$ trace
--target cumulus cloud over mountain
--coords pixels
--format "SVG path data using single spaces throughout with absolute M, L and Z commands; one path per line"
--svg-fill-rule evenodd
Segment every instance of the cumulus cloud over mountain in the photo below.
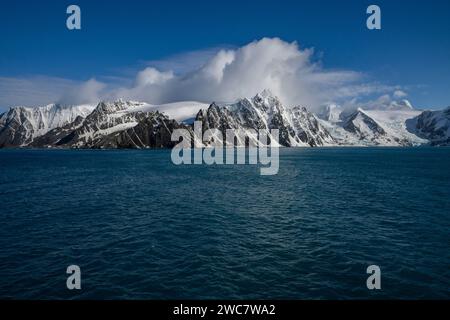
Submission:
M 150 66 L 139 73 L 133 87 L 129 88 L 120 88 L 115 93 L 116 97 L 141 100 L 157 103 L 185 100 L 212 101 L 232 101 L 238 98 L 251 96 L 268 88 L 284 102 L 289 105 L 303 105 L 312 107 L 331 101 L 353 98 L 380 90 L 379 86 L 363 83 L 363 75 L 357 72 L 346 70 L 325 70 L 320 63 L 313 60 L 313 49 L 301 49 L 296 42 L 288 43 L 277 38 L 264 38 L 236 49 L 221 50 L 209 59 L 198 69 L 182 74 L 176 75 L 171 71 L 160 71 Z
M 202 52 L 195 52 L 195 67 L 191 69 L 185 67 L 178 70 L 171 70 L 166 68 L 177 64 L 172 56 L 168 64 L 160 60 L 139 71 L 131 81 L 126 81 L 127 85 L 119 85 L 92 79 L 84 83 L 68 81 L 71 85 L 55 86 L 56 92 L 48 92 L 49 99 L 59 95 L 58 101 L 68 104 L 91 103 L 119 98 L 144 101 L 154 104 L 158 104 L 179 101 L 230 102 L 242 97 L 252 96 L 268 88 L 288 106 L 300 105 L 312 108 L 331 102 L 358 101 L 366 96 L 377 93 L 383 94 L 395 90 L 387 86 L 367 81 L 363 74 L 350 70 L 330 70 L 323 67 L 321 61 L 315 58 L 313 49 L 303 49 L 295 42 L 289 43 L 277 38 L 264 38 L 238 48 L 207 50 L 201 63 Z M 404 96 L 404 91 L 397 90 L 392 96 L 399 98 Z M 186 53 L 189 59 L 184 59 L 181 54 L 176 59 L 187 61 L 192 60 L 192 54 Z M 34 91 L 30 89 L 31 83 L 27 83 L 27 90 Z M 43 84 L 36 83 L 37 88 Z

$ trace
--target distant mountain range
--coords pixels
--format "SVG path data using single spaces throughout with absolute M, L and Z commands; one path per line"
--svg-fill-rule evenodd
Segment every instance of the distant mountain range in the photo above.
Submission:
M 352 109 L 344 109 L 335 105 L 324 106 L 314 113 L 302 106 L 286 107 L 270 91 L 266 90 L 252 98 L 244 98 L 232 104 L 215 104 L 207 105 L 195 102 L 181 102 L 156 106 L 140 102 L 128 101 L 102 102 L 97 105 L 64 106 L 56 104 L 36 108 L 14 107 L 0 116 L 0 148 L 15 147 L 56 148 L 171 148 L 176 142 L 171 142 L 171 134 L 174 129 L 183 128 L 192 132 L 192 124 L 194 120 L 202 122 L 203 132 L 209 128 L 216 128 L 225 133 L 225 129 L 262 130 L 279 129 L 279 142 L 282 146 L 291 147 L 312 146 L 413 146 L 426 145 L 441 146 L 450 145 L 450 108 L 438 111 L 422 111 L 414 109 L 408 101 L 404 100 L 386 105 Z M 204 141 L 205 146 L 213 141 Z M 246 142 L 238 141 L 241 145 Z

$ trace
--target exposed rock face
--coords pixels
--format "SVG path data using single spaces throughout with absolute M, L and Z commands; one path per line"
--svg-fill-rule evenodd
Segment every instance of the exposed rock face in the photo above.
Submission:
M 192 131 L 191 127 L 185 125 L 169 119 L 164 115 L 158 112 L 147 114 L 145 118 L 140 121 L 137 125 L 124 131 L 116 132 L 112 133 L 97 140 L 92 147 L 95 148 L 172 148 L 179 142 L 175 141 L 171 141 L 171 134 L 176 129 L 187 129 L 192 135 Z
M 66 146 L 78 148 L 88 148 L 93 147 L 106 136 L 113 133 L 123 131 L 136 126 L 138 122 L 146 118 L 151 113 L 139 112 L 126 112 L 129 108 L 133 106 L 132 102 L 117 101 L 110 103 L 101 102 L 90 115 L 86 117 L 80 126 L 76 128 L 68 135 L 57 142 L 57 146 Z
M 197 114 L 196 121 L 201 121 L 203 126 L 203 131 L 214 128 L 219 129 L 224 137 L 227 129 L 240 129 L 247 130 L 249 138 L 253 136 L 250 130 L 263 130 L 269 133 L 271 129 L 279 129 L 279 145 L 290 147 L 297 146 L 316 146 L 331 145 L 335 143 L 334 139 L 318 120 L 315 115 L 307 111 L 306 108 L 296 107 L 290 109 L 286 109 L 277 98 L 271 95 L 267 90 L 251 99 L 243 99 L 234 104 L 222 106 L 219 106 L 213 103 L 208 109 L 202 110 Z M 238 144 L 245 144 L 242 141 Z
M 349 115 L 343 123 L 343 128 L 347 131 L 354 134 L 356 136 L 361 140 L 368 140 L 378 144 L 380 140 L 389 139 L 386 132 L 379 124 L 360 109 Z
M 36 108 L 18 107 L 12 108 L 8 111 L 0 116 L 0 147 L 15 147 L 28 146 L 35 138 L 45 134 L 52 129 L 64 126 L 73 122 L 79 116 L 84 117 L 91 113 L 94 107 L 89 105 L 71 106 L 65 106 L 54 104 Z
M 301 142 L 306 143 L 310 146 L 321 146 L 332 145 L 336 144 L 336 140 L 332 136 L 313 113 L 309 112 L 304 108 L 295 107 L 291 110 L 292 114 L 292 122 L 294 130 L 296 134 Z
M 447 109 L 439 111 L 424 111 L 421 115 L 417 117 L 415 129 L 417 130 L 417 134 L 422 137 L 430 141 L 430 145 L 440 145 L 438 146 L 450 145 L 450 106 Z
M 167 119 L 169 118 L 158 111 L 150 112 L 137 111 L 142 104 L 131 102 L 117 101 L 111 103 L 101 102 L 87 118 L 78 117 L 75 121 L 60 128 L 53 129 L 46 134 L 35 139 L 30 145 L 34 147 L 85 148 L 161 148 L 174 146 L 177 142 L 171 142 L 171 133 L 176 129 L 186 129 L 192 132 L 191 127 L 179 123 L 174 120 Z
M 320 118 L 302 106 L 287 108 L 267 90 L 250 99 L 242 99 L 233 104 L 219 105 L 214 103 L 197 113 L 195 120 L 201 122 L 202 132 L 215 132 L 205 140 L 202 144 L 225 143 L 226 129 L 239 129 L 245 137 L 237 137 L 237 145 L 259 145 L 258 135 L 261 131 L 270 137 L 270 130 L 279 129 L 279 144 L 286 147 L 351 145 L 358 146 L 403 146 L 427 144 L 436 145 L 450 145 L 450 108 L 440 111 L 420 111 L 413 109 L 409 103 L 404 102 L 389 108 L 365 110 L 360 108 L 346 111 L 335 105 L 326 106 L 319 112 Z M 93 148 L 171 148 L 178 142 L 171 142 L 171 135 L 174 129 L 185 129 L 190 138 L 194 138 L 192 125 L 169 119 L 166 115 L 156 111 L 155 106 L 139 102 L 118 100 L 114 102 L 102 102 L 95 106 L 69 106 L 52 105 L 36 108 L 15 107 L 0 116 L 0 147 L 27 147 Z M 183 109 L 183 102 L 170 105 L 175 107 Z M 187 102 L 190 111 L 194 103 Z
M 32 147 L 55 146 L 62 142 L 66 137 L 71 136 L 72 132 L 81 127 L 85 119 L 79 115 L 74 122 L 65 125 L 51 130 L 45 134 L 34 139 L 30 145 Z

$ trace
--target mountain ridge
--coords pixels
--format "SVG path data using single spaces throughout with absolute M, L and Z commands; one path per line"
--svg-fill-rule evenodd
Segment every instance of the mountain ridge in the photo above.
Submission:
M 414 109 L 408 101 L 388 105 L 393 107 L 343 109 L 336 105 L 329 105 L 315 113 L 302 106 L 285 107 L 279 99 L 267 89 L 251 98 L 243 98 L 233 103 L 223 104 L 212 103 L 208 105 L 198 102 L 180 102 L 158 106 L 142 102 L 118 100 L 110 102 L 102 101 L 96 105 L 64 106 L 53 104 L 37 108 L 21 107 L 12 108 L 0 115 L 0 148 L 16 147 L 97 148 L 171 148 L 174 144 L 170 139 L 170 135 L 173 130 L 181 128 L 188 130 L 192 136 L 192 126 L 173 118 L 177 110 L 182 110 L 184 115 L 202 123 L 202 131 L 217 129 L 224 135 L 227 129 L 240 129 L 247 133 L 250 140 L 257 140 L 253 135 L 254 130 L 262 130 L 270 134 L 270 130 L 279 129 L 279 145 L 287 147 L 357 146 L 411 146 L 428 145 L 437 146 L 450 145 L 450 108 L 436 111 L 422 111 Z M 219 137 L 209 138 L 204 147 L 218 141 Z M 245 145 L 246 141 L 237 141 L 238 145 Z

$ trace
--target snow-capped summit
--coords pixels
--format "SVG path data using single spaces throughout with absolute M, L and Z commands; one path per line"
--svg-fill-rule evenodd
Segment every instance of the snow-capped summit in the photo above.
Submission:
M 124 101 L 123 99 L 119 99 L 115 101 L 104 101 L 100 102 L 94 110 L 94 112 L 100 113 L 103 114 L 109 114 L 127 110 L 131 111 L 135 109 L 147 106 L 148 104 L 142 102 L 132 101 Z
M 183 128 L 192 133 L 192 126 L 179 122 L 189 118 L 202 122 L 203 131 L 214 128 L 220 130 L 222 138 L 216 136 L 205 142 L 205 146 L 224 138 L 227 129 L 243 129 L 252 142 L 258 143 L 252 132 L 263 130 L 270 134 L 270 130 L 279 129 L 279 144 L 287 147 L 308 146 L 336 146 L 343 145 L 366 146 L 405 146 L 429 144 L 434 145 L 450 145 L 450 107 L 440 111 L 422 111 L 414 109 L 407 100 L 385 103 L 368 104 L 355 108 L 343 108 L 337 105 L 330 104 L 319 109 L 316 115 L 303 106 L 286 106 L 267 89 L 251 98 L 243 98 L 231 104 L 206 104 L 190 101 L 156 105 L 135 101 L 118 100 L 109 102 L 105 101 L 95 105 L 67 106 L 56 104 L 33 108 L 23 107 L 12 108 L 0 116 L 0 147 L 26 147 L 124 148 L 169 147 L 174 144 L 170 139 L 171 132 L 177 128 Z M 237 141 L 240 146 L 247 143 L 244 141 Z
M 43 135 L 52 129 L 63 126 L 74 121 L 79 116 L 84 117 L 91 113 L 96 106 L 90 105 L 78 105 L 74 106 L 55 104 L 48 105 L 34 108 L 30 107 L 15 107 L 11 108 L 5 113 L 0 116 L 0 147 L 17 146 L 24 146 L 30 143 L 35 138 Z
M 284 146 L 314 146 L 329 145 L 334 143 L 333 139 L 327 131 L 320 123 L 315 115 L 309 112 L 303 107 L 285 108 L 280 100 L 267 89 L 250 99 L 246 98 L 240 100 L 233 104 L 220 106 L 214 103 L 210 105 L 209 109 L 201 110 L 197 115 L 196 120 L 202 122 L 204 130 L 215 128 L 220 130 L 224 137 L 226 129 L 261 130 L 265 130 L 268 134 L 271 129 L 279 129 L 279 143 Z M 245 143 L 238 141 L 239 145 Z M 252 136 L 249 132 L 248 136 Z

